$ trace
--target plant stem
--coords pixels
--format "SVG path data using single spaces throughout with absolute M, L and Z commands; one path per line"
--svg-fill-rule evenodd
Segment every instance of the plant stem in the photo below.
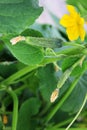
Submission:
M 15 93 L 18 94 L 26 88 L 28 88 L 24 85 L 22 86 L 21 87 L 14 90 Z
M 7 80 L 2 81 L 1 84 L 2 86 L 4 84 L 6 86 L 10 84 L 15 80 L 19 78 L 33 70 L 41 66 L 42 65 L 33 65 L 35 66 L 30 66 L 26 67 L 19 71 L 14 74 L 6 79 Z
M 62 127 L 67 124 L 68 124 L 72 121 L 73 117 L 72 117 L 67 120 L 63 120 L 65 121 L 58 123 L 60 124 L 55 125 L 56 128 L 58 128 Z
M 13 100 L 13 111 L 12 124 L 12 130 L 16 130 L 17 126 L 18 112 L 18 100 L 17 96 L 14 91 L 11 90 L 11 88 L 8 88 L 7 91 L 9 93 Z
M 0 114 L 5 114 L 8 115 L 13 113 L 9 111 L 8 111 L 0 111 Z
M 6 127 L 4 128 L 2 129 L 4 130 L 12 130 L 11 127 Z
M 58 54 L 65 54 L 69 56 L 72 55 L 72 56 L 77 55 L 81 55 L 82 53 L 82 55 L 86 53 L 87 55 L 86 51 L 87 53 L 87 49 L 80 47 L 79 47 L 75 46 L 77 47 L 73 46 L 74 47 L 71 46 L 67 48 L 66 48 L 62 50 L 62 49 L 55 53 Z M 84 53 L 84 51 L 85 51 L 85 52 Z
M 70 46 L 74 46 L 80 48 L 78 47 L 82 48 L 85 48 L 85 46 L 81 44 L 78 44 L 74 42 L 63 42 L 63 45 L 67 46 L 66 45 Z
M 14 90 L 14 91 L 16 95 L 20 95 L 21 91 L 22 91 L 27 87 L 24 85 L 22 86 L 21 87 Z M 10 97 L 9 96 L 11 95 L 7 96 L 7 97 L 3 99 L 3 103 L 4 103 L 6 107 L 11 103 Z
M 78 117 L 86 103 L 87 99 L 87 93 L 86 95 L 82 105 L 80 109 L 72 121 L 65 130 L 68 130 Z
M 65 120 L 61 122 L 54 126 L 57 128 L 63 127 L 65 125 L 69 124 L 73 119 L 73 117 L 70 118 Z M 87 112 L 85 110 L 81 115 L 82 117 L 87 116 Z

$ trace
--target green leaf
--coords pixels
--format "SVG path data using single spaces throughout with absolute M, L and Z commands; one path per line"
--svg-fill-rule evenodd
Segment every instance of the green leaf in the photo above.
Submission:
M 75 1 L 77 0 L 67 0 L 65 1 L 69 4 L 75 5 L 81 0 Z M 83 1 L 84 1 L 85 0 L 83 0 Z
M 87 0 L 66 0 L 68 4 L 70 4 L 77 7 L 82 15 L 85 16 L 83 15 L 87 15 Z
M 5 78 L 9 76 L 17 71 L 17 67 L 15 63 L 13 62 L 3 62 L 1 63 L 0 64 L 0 75 Z
M 80 108 L 82 104 L 84 99 L 87 92 L 87 81 L 86 83 L 87 77 L 87 71 L 80 79 L 78 83 L 73 91 L 66 101 L 64 103 L 61 108 L 61 109 L 65 111 L 74 113 L 78 111 Z M 68 81 L 68 86 L 69 88 L 70 84 Z M 73 80 L 72 81 L 73 83 Z
M 39 31 L 32 29 L 28 29 L 24 30 L 21 34 L 22 36 L 26 36 L 37 37 L 43 37 L 43 36 Z
M 15 45 L 11 45 L 11 43 L 8 43 L 7 46 L 13 55 L 21 62 L 27 65 L 33 65 L 38 64 L 43 60 L 44 56 L 43 52 L 41 48 L 36 47 L 26 44 L 26 42 L 22 41 L 24 42 L 21 42 Z
M 3 43 L 4 42 L 0 41 L 0 54 L 3 52 L 1 52 L 3 49 Z
M 79 1 L 73 0 L 66 0 L 68 4 L 71 4 L 78 7 L 79 5 L 79 4 L 87 9 L 87 0 L 77 0 Z
M 72 75 L 73 76 L 75 77 L 80 75 L 81 74 L 83 70 L 85 70 L 86 63 L 85 60 L 82 64 L 82 65 L 83 66 L 79 65 L 73 70 Z
M 40 105 L 40 101 L 39 100 L 35 98 L 30 98 L 32 99 L 29 99 L 23 103 L 20 109 L 19 114 L 18 121 L 17 130 L 27 130 L 31 129 L 31 130 L 35 129 L 36 126 L 35 125 L 36 121 L 33 119 L 33 115 L 34 117 L 39 111 Z
M 79 58 L 75 57 L 70 58 L 72 57 L 68 57 L 64 59 L 62 63 L 62 70 L 64 71 L 72 66 L 78 59 Z
M 35 95 L 38 90 L 39 82 L 38 78 L 35 74 L 34 72 L 34 75 L 33 75 L 27 79 L 27 83 L 30 90 L 31 90 Z M 37 71 L 36 69 L 35 73 Z M 31 81 L 32 81 L 32 82 L 31 83 Z
M 52 128 L 48 128 L 45 130 L 65 130 L 67 128 L 60 128 L 50 127 Z M 86 128 L 69 128 L 69 130 L 86 130 Z
M 6 78 L 13 74 L 22 68 L 26 66 L 25 65 L 19 62 L 1 62 L 0 65 L 0 76 L 3 76 L 1 77 Z
M 56 87 L 57 83 L 54 73 L 54 69 L 52 65 L 53 64 L 49 65 L 45 66 L 47 67 L 41 68 L 40 68 L 37 75 L 39 79 L 40 83 L 39 85 L 39 89 L 44 100 L 50 102 L 50 96 L 52 92 L 53 92 Z
M 0 118 L 0 130 L 3 130 L 3 124 Z M 0 117 L 1 119 L 1 115 Z
M 1 5 L 2 4 L 15 3 L 20 3 L 24 1 L 22 0 L 0 0 Z
M 0 33 L 4 34 L 9 33 L 14 33 L 19 34 L 24 30 L 29 27 L 29 25 L 33 24 L 33 23 L 38 16 L 39 16 L 42 11 L 42 7 L 41 9 L 38 5 L 38 0 L 3 0 L 3 1 L 1 0 L 0 3 Z

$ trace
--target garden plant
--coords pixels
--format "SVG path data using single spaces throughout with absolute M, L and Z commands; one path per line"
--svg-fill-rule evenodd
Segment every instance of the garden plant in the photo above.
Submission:
M 43 8 L 39 6 L 38 0 L 0 0 L 0 130 L 69 130 L 67 129 L 76 130 L 87 130 L 87 103 L 86 105 L 87 97 L 87 36 L 86 32 L 87 16 L 87 0 L 66 0 L 66 7 L 68 13 L 63 15 L 61 19 L 57 17 L 51 12 L 49 10 L 49 14 L 56 26 L 54 26 L 47 24 L 40 24 L 35 21 L 42 14 Z M 52 0 L 49 1 L 53 2 Z

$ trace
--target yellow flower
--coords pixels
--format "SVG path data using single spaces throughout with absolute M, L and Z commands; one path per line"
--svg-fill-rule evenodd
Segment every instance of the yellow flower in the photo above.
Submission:
M 84 20 L 81 16 L 80 18 L 80 14 L 77 13 L 75 9 L 72 5 L 67 5 L 67 8 L 69 12 L 69 14 L 65 14 L 60 21 L 60 24 L 66 28 L 66 31 L 68 35 L 68 37 L 70 40 L 74 40 L 78 39 L 79 36 L 83 42 L 86 33 L 84 29 Z

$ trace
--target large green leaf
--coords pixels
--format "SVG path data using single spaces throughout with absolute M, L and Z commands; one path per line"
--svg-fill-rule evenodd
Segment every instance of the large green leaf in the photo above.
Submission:
M 39 111 L 40 105 L 40 101 L 39 100 L 35 98 L 30 98 L 32 99 L 29 99 L 23 103 L 21 107 L 19 112 L 18 123 L 17 130 L 34 130 L 36 126 L 35 127 L 36 121 L 37 120 L 34 120 L 33 116 L 37 114 Z
M 2 4 L 13 3 L 19 3 L 24 1 L 22 0 L 0 0 L 1 5 Z
M 33 65 L 38 64 L 42 61 L 44 57 L 42 49 L 40 48 L 29 45 L 24 42 L 21 42 L 15 45 L 11 45 L 9 42 L 7 45 L 9 49 L 16 58 L 23 63 L 29 65 Z
M 24 30 L 35 21 L 35 20 L 40 14 L 42 10 L 38 5 L 38 0 L 1 0 L 0 3 L 0 33 L 4 34 L 9 33 L 15 33 L 19 34 L 20 33 Z

